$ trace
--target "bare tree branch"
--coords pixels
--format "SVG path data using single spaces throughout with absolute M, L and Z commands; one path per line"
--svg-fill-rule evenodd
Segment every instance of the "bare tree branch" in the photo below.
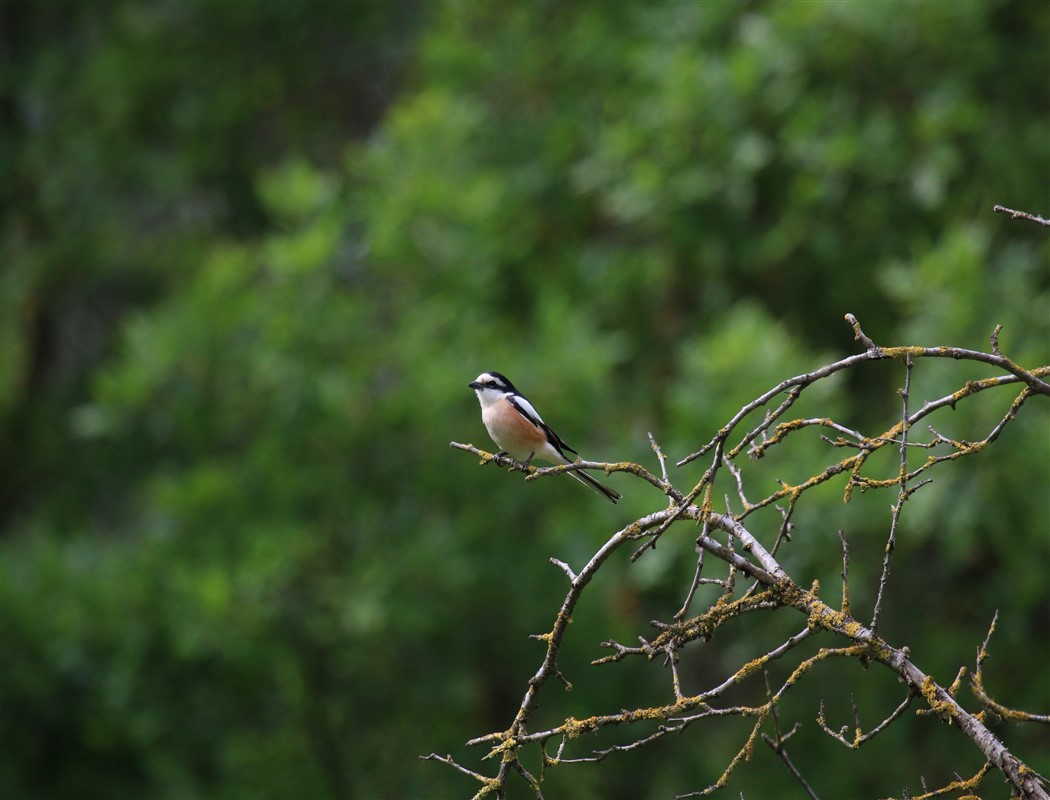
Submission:
M 1013 210 L 997 204 L 993 206 L 993 210 L 998 213 L 1008 214 L 1014 219 L 1021 218 L 1043 226 L 1050 227 L 1050 220 L 1043 219 L 1041 216 L 1022 211 Z
M 556 557 L 549 560 L 567 576 L 569 586 L 548 632 L 533 636 L 547 647 L 508 729 L 472 738 L 467 744 L 488 749 L 482 760 L 496 760 L 495 773 L 489 778 L 434 753 L 424 758 L 445 763 L 482 784 L 475 797 L 503 797 L 512 772 L 524 780 L 539 798 L 545 770 L 581 762 L 594 762 L 729 716 L 754 720 L 735 754 L 715 782 L 682 797 L 708 795 L 723 787 L 762 739 L 811 798 L 818 796 L 787 754 L 786 743 L 802 723 L 782 734 L 779 706 L 783 696 L 824 660 L 845 658 L 883 666 L 906 684 L 905 698 L 866 733 L 854 703 L 854 725 L 831 730 L 821 705 L 816 724 L 835 740 L 854 751 L 899 720 L 918 701 L 919 711 L 948 723 L 961 733 L 988 763 L 976 776 L 922 795 L 928 797 L 975 788 L 994 766 L 1023 798 L 1048 798 L 1045 780 L 1013 754 L 986 725 L 985 712 L 971 713 L 957 699 L 965 670 L 945 689 L 915 663 L 906 647 L 884 640 L 879 633 L 880 616 L 893 599 L 889 579 L 897 532 L 909 498 L 931 480 L 929 472 L 992 446 L 1031 397 L 1050 396 L 1050 365 L 1025 370 L 1000 352 L 997 326 L 991 337 L 992 353 L 946 347 L 880 347 L 847 315 L 863 352 L 784 381 L 744 406 L 712 439 L 677 464 L 682 467 L 701 457 L 711 458 L 701 478 L 686 492 L 675 487 L 664 455 L 652 433 L 648 438 L 659 465 L 660 476 L 633 462 L 582 462 L 541 469 L 453 441 L 452 447 L 480 456 L 482 465 L 491 463 L 525 474 L 528 481 L 581 469 L 630 474 L 660 491 L 670 504 L 621 526 L 578 570 Z M 607 667 L 638 656 L 668 668 L 670 702 L 601 713 L 534 731 L 529 727 L 541 693 L 553 677 L 569 688 L 558 662 L 572 617 L 591 580 L 616 552 L 639 542 L 629 560 L 640 558 L 679 523 L 694 523 L 696 565 L 681 607 L 666 622 L 652 620 L 655 636 L 638 638 L 638 645 L 608 640 L 600 645 L 610 652 L 591 663 Z M 850 548 L 842 531 L 841 603 L 835 609 L 820 598 L 817 580 L 807 588 L 787 572 L 777 553 L 790 542 L 795 508 L 809 490 L 835 479 L 845 480 L 843 499 L 848 502 L 853 491 L 895 490 L 871 623 L 866 626 L 852 615 L 849 588 Z M 836 373 L 885 359 L 899 359 L 904 369 L 900 416 L 891 427 L 871 437 L 829 418 L 782 419 L 809 386 Z M 797 633 L 717 679 L 708 688 L 692 693 L 684 688 L 678 662 L 684 649 L 707 642 L 731 621 L 748 619 L 779 609 L 793 609 L 805 622 Z M 786 443 L 792 433 L 813 426 L 836 432 L 839 437 L 820 436 L 830 449 L 847 448 L 852 453 L 823 467 L 796 485 L 786 483 L 760 499 L 750 500 L 743 453 L 756 460 Z M 934 414 L 984 392 L 1010 385 L 1021 388 L 984 438 L 976 442 L 952 439 L 927 424 L 923 435 L 916 426 Z M 912 373 L 925 358 L 948 358 L 985 364 L 1004 373 L 966 382 L 956 391 L 913 408 Z M 990 698 L 984 688 L 983 666 L 995 620 L 979 653 L 970 687 L 983 708 L 1011 721 L 1047 723 L 1046 715 L 1008 709 Z M 581 735 L 623 726 L 639 731 L 629 741 L 581 754 L 573 752 Z M 765 703 L 726 705 L 729 689 L 756 679 L 760 672 L 766 682 Z M 870 456 L 887 447 L 897 447 L 896 474 L 882 476 L 869 474 Z M 711 501 L 716 480 L 723 469 L 736 491 L 736 499 L 725 498 L 726 513 L 716 512 Z M 770 687 L 767 670 L 792 653 L 797 663 L 775 693 Z M 753 527 L 752 514 L 771 505 L 779 511 L 780 523 L 771 529 Z M 718 585 L 719 596 L 690 617 L 700 586 Z M 543 769 L 537 775 L 527 769 L 520 756 L 529 747 L 539 749 Z M 800 646 L 816 635 L 836 642 L 807 656 Z M 760 422 L 746 422 L 755 411 L 763 413 Z M 783 393 L 772 410 L 767 405 Z

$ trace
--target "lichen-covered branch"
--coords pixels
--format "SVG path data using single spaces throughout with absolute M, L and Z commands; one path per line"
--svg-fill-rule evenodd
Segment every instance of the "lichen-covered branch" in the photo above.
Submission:
M 668 504 L 630 522 L 611 534 L 580 568 L 550 556 L 569 583 L 547 631 L 533 636 L 545 645 L 544 655 L 525 688 L 519 707 L 506 729 L 470 738 L 467 745 L 485 748 L 480 762 L 494 764 L 490 775 L 434 753 L 424 757 L 450 766 L 475 782 L 475 798 L 504 797 L 515 774 L 540 798 L 546 771 L 582 762 L 596 762 L 733 716 L 750 722 L 723 772 L 708 785 L 680 796 L 708 795 L 718 790 L 750 759 L 757 742 L 765 742 L 808 796 L 817 797 L 813 777 L 800 774 L 785 745 L 803 722 L 782 733 L 780 704 L 784 695 L 828 659 L 854 659 L 892 671 L 905 686 L 905 695 L 897 707 L 884 709 L 876 726 L 864 730 L 855 703 L 853 724 L 831 729 L 821 703 L 815 722 L 835 743 L 857 751 L 918 704 L 920 713 L 953 726 L 988 763 L 976 776 L 922 796 L 975 788 L 992 767 L 1002 774 L 1021 798 L 1048 798 L 1045 780 L 1013 754 L 985 722 L 988 712 L 1012 722 L 1046 724 L 1046 714 L 1010 709 L 994 701 L 985 688 L 983 670 L 995 621 L 979 652 L 970 687 L 982 710 L 970 711 L 957 699 L 965 668 L 953 684 L 945 688 L 917 664 L 903 643 L 890 643 L 879 634 L 879 619 L 894 599 L 891 566 L 901 519 L 913 494 L 930 481 L 933 472 L 990 448 L 1031 398 L 1050 397 L 1050 365 L 1024 369 L 1001 352 L 995 328 L 990 353 L 952 347 L 881 347 L 865 334 L 854 316 L 846 315 L 863 352 L 783 381 L 744 406 L 707 443 L 676 463 L 682 468 L 701 458 L 710 458 L 700 479 L 685 489 L 676 486 L 656 437 L 649 435 L 657 471 L 633 462 L 577 462 L 541 469 L 455 441 L 451 446 L 535 481 L 578 469 L 627 473 L 664 494 Z M 688 532 L 696 567 L 680 608 L 651 623 L 655 631 L 626 644 L 610 639 L 600 644 L 608 652 L 591 663 L 608 670 L 631 658 L 655 663 L 669 675 L 666 703 L 632 706 L 629 698 L 621 706 L 533 731 L 533 715 L 549 683 L 571 686 L 558 661 L 574 614 L 595 575 L 620 551 L 630 562 L 639 559 L 669 533 Z M 847 504 L 854 491 L 894 491 L 871 623 L 854 618 L 850 602 L 850 547 L 842 530 L 841 600 L 836 608 L 821 598 L 819 581 L 791 576 L 779 551 L 791 543 L 794 511 L 815 487 L 839 480 Z M 827 417 L 785 418 L 807 388 L 832 375 L 890 358 L 903 364 L 900 411 L 894 424 L 872 435 Z M 746 626 L 782 608 L 796 612 L 801 627 L 777 645 L 737 663 L 705 688 L 684 687 L 678 664 L 683 653 L 735 624 Z M 824 429 L 821 439 L 835 458 L 799 482 L 754 494 L 748 483 L 748 463 L 789 445 L 795 432 L 808 428 Z M 986 392 L 1014 388 L 978 442 L 943 435 L 929 423 L 934 415 Z M 952 394 L 930 399 L 913 398 L 912 374 L 929 358 L 949 358 L 982 364 L 1001 373 L 963 382 Z M 616 727 L 636 731 L 627 742 L 580 752 L 580 736 Z M 731 689 L 765 680 L 765 702 L 746 704 L 727 702 Z M 896 469 L 880 475 L 871 468 L 872 455 L 886 448 L 896 448 Z M 715 481 L 724 479 L 731 487 L 725 496 L 725 514 L 714 510 Z M 718 597 L 693 611 L 700 586 L 717 585 Z M 768 675 L 770 668 L 789 670 L 788 677 L 773 692 Z M 774 505 L 780 518 L 770 527 L 756 511 Z M 529 771 L 523 758 L 531 752 L 543 769 Z

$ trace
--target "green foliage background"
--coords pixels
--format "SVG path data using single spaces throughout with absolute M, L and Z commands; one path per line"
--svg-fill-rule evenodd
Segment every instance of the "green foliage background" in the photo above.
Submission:
M 416 756 L 438 750 L 480 767 L 466 738 L 506 727 L 542 652 L 527 635 L 548 629 L 566 584 L 549 555 L 578 566 L 623 521 L 664 504 L 655 491 L 612 477 L 625 502 L 608 508 L 570 481 L 523 482 L 448 449 L 450 439 L 488 445 L 467 382 L 485 368 L 506 371 L 586 457 L 652 461 L 646 431 L 676 460 L 707 440 L 741 405 L 781 380 L 855 350 L 843 313 L 852 311 L 878 342 L 983 348 L 998 322 L 1005 352 L 1026 367 L 1050 362 L 1050 276 L 1046 231 L 990 212 L 994 202 L 1045 214 L 1050 208 L 1050 5 L 1042 2 L 761 3 L 169 2 L 3 3 L 0 329 L 2 453 L 0 792 L 6 798 L 456 797 L 475 791 L 469 779 Z M 989 452 L 944 469 L 907 509 L 883 631 L 945 685 L 972 657 L 996 608 L 1002 615 L 988 667 L 991 691 L 1005 704 L 1047 711 L 1050 413 L 1035 399 Z M 858 753 L 848 753 L 815 729 L 816 706 L 824 697 L 832 725 L 851 723 L 850 688 L 869 727 L 902 697 L 889 676 L 837 664 L 794 692 L 781 718 L 804 721 L 792 757 L 822 797 L 897 795 L 975 772 L 981 761 L 958 735 L 928 718 L 908 718 Z M 677 608 L 692 571 L 690 531 L 634 566 L 617 557 L 588 591 L 563 658 L 575 691 L 543 703 L 547 721 L 668 699 L 669 677 L 654 666 L 587 667 L 603 639 L 630 641 Z M 732 723 L 711 725 L 597 766 L 564 766 L 548 774 L 548 797 L 664 797 L 714 781 L 744 739 Z M 869 614 L 891 498 L 866 495 L 843 507 L 839 485 L 801 512 L 788 568 L 837 592 L 839 527 L 854 549 L 854 609 Z M 875 433 L 893 422 L 903 370 L 882 364 L 813 390 L 811 411 Z M 685 688 L 707 687 L 802 624 L 779 616 L 762 629 L 736 628 L 689 656 Z M 758 751 L 726 791 L 751 798 L 798 792 L 771 754 Z M 934 424 L 955 437 L 982 438 L 1008 405 L 1003 393 L 969 403 Z M 936 398 L 989 371 L 952 363 L 917 367 L 912 397 Z M 833 456 L 814 438 L 754 474 L 799 481 Z M 1050 770 L 1045 734 L 999 725 L 1005 741 L 1044 773 Z

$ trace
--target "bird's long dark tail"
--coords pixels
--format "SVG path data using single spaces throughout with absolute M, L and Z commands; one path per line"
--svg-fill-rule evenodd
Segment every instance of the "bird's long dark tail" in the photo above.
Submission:
M 618 500 L 622 498 L 621 494 L 604 485 L 587 473 L 582 471 L 572 471 L 568 473 L 585 485 L 602 495 L 611 502 L 615 504 Z

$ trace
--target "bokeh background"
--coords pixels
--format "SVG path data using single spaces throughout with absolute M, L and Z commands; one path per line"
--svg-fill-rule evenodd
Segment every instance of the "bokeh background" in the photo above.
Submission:
M 1004 352 L 1029 368 L 1050 362 L 1050 274 L 1047 230 L 991 212 L 995 202 L 1045 215 L 1050 211 L 1050 4 L 1043 2 L 142 2 L 5 2 L 2 23 L 2 169 L 0 591 L 0 793 L 5 798 L 336 798 L 465 797 L 477 788 L 468 778 L 417 757 L 435 750 L 481 768 L 466 739 L 507 726 L 543 651 L 527 634 L 548 630 L 566 586 L 550 555 L 577 566 L 626 520 L 664 505 L 659 493 L 619 475 L 608 480 L 627 497 L 614 509 L 566 479 L 525 483 L 447 447 L 451 439 L 488 446 L 468 381 L 487 368 L 506 372 L 585 457 L 654 462 L 645 434 L 652 430 L 672 460 L 693 451 L 749 400 L 783 379 L 856 351 L 843 313 L 854 312 L 877 342 L 985 348 L 997 322 Z M 989 690 L 1004 704 L 1048 711 L 1050 413 L 1034 398 L 987 453 L 943 468 L 906 510 L 882 632 L 945 685 L 972 659 L 996 608 L 1002 615 L 987 667 Z M 822 797 L 897 796 L 977 771 L 981 759 L 960 735 L 928 717 L 907 717 L 857 754 L 830 741 L 813 722 L 823 698 L 832 727 L 852 723 L 850 691 L 871 727 L 903 697 L 890 675 L 832 664 L 792 692 L 781 719 L 804 722 L 791 756 Z M 668 700 L 669 676 L 656 665 L 586 666 L 609 637 L 630 643 L 679 607 L 694 566 L 689 528 L 635 565 L 618 555 L 587 591 L 563 658 L 573 693 L 551 690 L 538 721 Z M 561 767 L 547 774 L 550 797 L 664 797 L 715 781 L 742 742 L 745 728 L 725 721 L 594 766 Z M 843 507 L 840 484 L 809 500 L 784 563 L 804 585 L 816 577 L 837 598 L 840 527 L 853 545 L 853 609 L 869 616 L 892 496 L 866 494 Z M 814 390 L 810 410 L 874 434 L 893 424 L 902 368 L 872 365 Z M 685 689 L 705 689 L 801 625 L 784 612 L 728 630 L 683 662 Z M 1007 409 L 1013 389 L 983 395 L 932 422 L 948 435 L 981 439 Z M 802 796 L 772 755 L 759 750 L 730 783 L 727 796 Z M 753 484 L 756 497 L 841 455 L 803 436 Z M 936 398 L 994 370 L 924 362 L 914 371 L 913 399 Z M 997 724 L 997 732 L 1035 767 L 1050 772 L 1046 731 Z M 672 475 L 688 489 L 703 466 Z

